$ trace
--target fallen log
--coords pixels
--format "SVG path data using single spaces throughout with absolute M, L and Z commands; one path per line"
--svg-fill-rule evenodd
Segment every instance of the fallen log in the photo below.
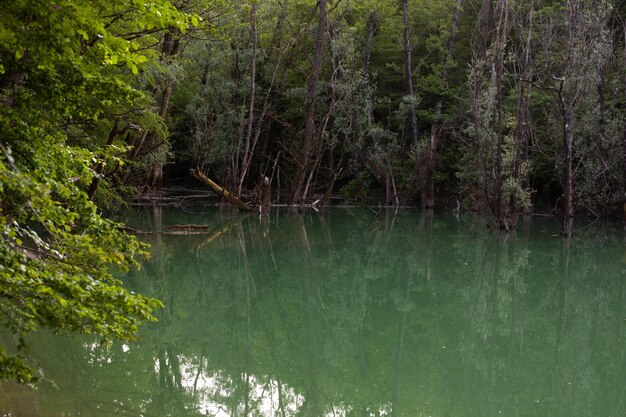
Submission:
M 173 225 L 169 225 L 164 227 L 164 229 L 169 230 L 206 230 L 210 228 L 210 226 L 209 225 L 201 224 L 177 224 Z
M 208 225 L 175 225 L 175 227 L 170 226 L 166 226 L 163 231 L 153 231 L 155 230 L 148 231 L 140 230 L 128 227 L 118 227 L 118 230 L 123 231 L 129 234 L 140 235 L 198 235 L 202 234 L 202 235 L 211 233 Z M 184 227 L 186 226 L 203 226 L 201 227 Z
M 188 230 L 166 230 L 162 232 L 152 232 L 155 234 L 168 235 L 177 236 L 198 235 L 206 235 L 210 233 L 208 229 L 200 230 L 192 230 L 186 229 Z
M 190 172 L 193 176 L 205 184 L 210 186 L 215 192 L 225 200 L 231 204 L 241 209 L 248 211 L 254 211 L 254 208 L 249 205 L 245 203 L 237 196 L 232 193 L 221 187 L 209 178 L 197 168 L 198 169 L 191 169 Z

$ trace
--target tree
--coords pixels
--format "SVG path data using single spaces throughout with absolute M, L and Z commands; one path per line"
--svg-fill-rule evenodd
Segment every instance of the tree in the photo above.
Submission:
M 416 106 L 416 100 L 414 91 L 413 80 L 412 50 L 411 45 L 411 28 L 409 16 L 408 0 L 403 0 L 402 5 L 403 27 L 404 62 L 406 82 L 406 91 L 408 103 L 408 113 L 410 128 L 410 138 L 414 147 L 417 149 L 419 139 L 419 135 L 417 123 Z M 416 176 L 419 177 L 419 160 L 416 149 Z
M 622 158 L 622 189 L 623 193 L 622 197 L 623 203 L 623 217 L 624 227 L 626 231 L 626 119 L 624 119 L 623 124 Z M 623 89 L 624 99 L 626 102 L 626 21 L 622 21 L 623 29 L 623 36 L 624 42 L 622 74 L 621 74 L 623 85 Z
M 125 84 L 145 92 L 124 102 L 112 102 L 96 122 L 75 116 L 64 120 L 68 136 L 99 155 L 89 193 L 98 202 L 113 189 L 141 187 L 148 192 L 158 187 L 164 166 L 174 154 L 178 165 L 164 173 L 183 172 L 197 165 L 234 195 L 271 185 L 295 204 L 319 201 L 326 204 L 333 189 L 345 186 L 389 204 L 412 201 L 421 194 L 422 207 L 433 208 L 436 188 L 444 205 L 458 195 L 491 219 L 494 228 L 513 229 L 519 216 L 530 211 L 532 199 L 553 205 L 566 202 L 564 190 L 572 190 L 571 207 L 604 216 L 615 213 L 621 201 L 623 139 L 622 93 L 615 93 L 620 76 L 621 35 L 616 29 L 622 7 L 609 0 L 546 1 L 470 0 L 465 1 L 383 0 L 342 1 L 300 0 L 261 2 L 254 0 L 179 0 L 177 4 L 204 17 L 204 26 L 184 33 L 178 25 L 140 27 L 132 18 L 141 4 L 116 15 L 106 28 L 145 51 L 139 81 L 132 73 L 137 64 L 118 57 L 108 70 L 119 70 Z M 568 166 L 563 136 L 566 125 L 576 139 Z M 106 42 L 87 39 L 84 46 L 86 54 Z M 7 75 L 4 80 L 20 86 L 20 73 Z M 100 90 L 90 106 L 102 105 Z M 126 151 L 124 168 L 115 160 Z M 573 72 L 567 69 L 569 45 Z M 573 187 L 566 186 L 569 165 Z
M 443 98 L 441 94 L 437 99 L 434 112 L 434 120 L 431 126 L 430 138 L 426 158 L 426 171 L 424 181 L 425 181 L 423 193 L 424 197 L 423 207 L 430 209 L 434 208 L 435 204 L 434 200 L 435 196 L 435 173 L 436 153 L 438 141 L 443 125 L 442 120 Z M 456 39 L 456 34 L 459 21 L 459 15 L 462 5 L 462 0 L 457 0 L 454 8 L 449 36 L 446 42 L 444 55 L 441 72 L 441 83 L 440 87 L 443 93 L 448 87 L 448 74 L 453 47 Z
M 582 18 L 581 13 L 582 1 L 576 0 L 568 0 L 566 10 L 567 48 L 564 74 L 560 79 L 557 94 L 561 109 L 563 128 L 564 192 L 564 201 L 562 233 L 566 238 L 571 237 L 573 230 L 574 208 L 574 174 L 573 170 L 574 156 L 575 113 L 580 96 L 582 85 L 579 77 L 575 77 L 577 70 L 580 70 L 579 57 L 576 49 L 579 33 L 579 24 Z
M 530 90 L 519 79 L 529 73 L 530 57 L 530 32 L 514 27 L 516 17 L 523 20 L 526 15 L 532 16 L 532 9 L 527 13 L 525 5 L 501 0 L 492 5 L 489 1 L 484 1 L 480 10 L 479 37 L 473 48 L 473 59 L 469 78 L 472 88 L 472 115 L 468 125 L 469 141 L 462 144 L 462 149 L 467 151 L 463 157 L 459 170 L 460 178 L 464 186 L 464 193 L 479 203 L 481 211 L 490 218 L 493 227 L 507 231 L 515 227 L 519 215 L 530 207 L 530 191 L 528 185 L 527 143 L 530 132 Z M 515 29 L 520 30 L 516 37 Z M 517 98 L 516 104 L 511 98 Z
M 315 111 L 317 100 L 317 87 L 322 67 L 324 45 L 326 36 L 327 14 L 327 0 L 318 0 L 317 5 L 319 9 L 319 17 L 313 58 L 311 72 L 307 80 L 307 89 L 304 107 L 304 119 L 305 126 L 302 147 L 298 158 L 296 171 L 292 180 L 291 193 L 291 202 L 295 204 L 303 204 L 306 193 L 303 189 L 305 186 L 307 173 L 311 176 L 312 170 L 309 174 L 311 154 L 315 139 L 316 128 L 315 123 Z
M 619 163 L 620 134 L 619 130 L 620 110 L 613 110 L 606 104 L 613 100 L 605 98 L 608 91 L 605 82 L 613 51 L 611 30 L 608 23 L 613 7 L 610 1 L 569 0 L 561 10 L 547 7 L 541 10 L 541 32 L 538 43 L 537 67 L 534 85 L 552 95 L 554 112 L 552 126 L 553 132 L 560 137 L 560 143 L 552 145 L 551 155 L 555 164 L 562 172 L 559 178 L 562 191 L 562 235 L 569 239 L 572 235 L 575 208 L 584 207 L 595 213 L 592 207 L 599 208 L 601 212 L 619 204 L 620 174 L 613 171 Z
M 111 268 L 124 269 L 137 266 L 136 256 L 145 254 L 146 246 L 122 231 L 121 225 L 104 218 L 86 192 L 102 174 L 106 163 L 115 167 L 124 162 L 118 158 L 127 148 L 119 136 L 130 129 L 143 130 L 158 124 L 158 118 L 150 115 L 150 98 L 139 89 L 145 70 L 157 65 L 159 54 L 148 47 L 155 39 L 152 35 L 172 27 L 182 31 L 198 18 L 179 13 L 167 0 L 143 1 L 64 0 L 49 2 L 20 0 L 3 4 L 0 26 L 0 323 L 15 335 L 15 346 L 0 346 L 0 377 L 14 379 L 24 384 L 38 379 L 36 368 L 29 362 L 25 335 L 42 327 L 58 332 L 77 332 L 97 334 L 105 340 L 113 338 L 133 339 L 141 320 L 155 320 L 151 310 L 161 306 L 160 302 L 125 289 L 111 274 Z

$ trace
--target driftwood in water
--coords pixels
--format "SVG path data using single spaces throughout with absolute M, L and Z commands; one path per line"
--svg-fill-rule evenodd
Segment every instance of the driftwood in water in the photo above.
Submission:
M 202 234 L 206 234 L 210 233 L 208 225 L 175 225 L 173 226 L 166 226 L 163 231 L 153 231 L 155 230 L 148 231 L 140 230 L 128 227 L 118 227 L 118 230 L 123 231 L 129 234 L 140 235 L 150 235 L 154 234 L 165 235 L 183 235 Z
M 170 225 L 163 227 L 167 230 L 205 230 L 209 229 L 210 225 L 200 224 L 177 224 L 173 225 Z
M 171 235 L 175 236 L 182 235 L 186 236 L 189 235 L 205 235 L 210 233 L 208 229 L 199 230 L 189 229 L 176 229 L 174 230 L 167 230 L 160 232 L 152 232 L 150 233 L 156 234 L 167 235 Z
M 237 207 L 247 211 L 254 211 L 254 208 L 249 205 L 245 203 L 237 196 L 231 193 L 214 182 L 198 169 L 191 169 L 190 171 L 192 175 L 205 184 L 210 186 L 216 193 L 231 204 Z

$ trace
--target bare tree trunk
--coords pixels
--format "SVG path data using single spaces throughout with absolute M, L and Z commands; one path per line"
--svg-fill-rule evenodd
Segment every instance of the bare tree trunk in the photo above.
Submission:
M 481 8 L 479 20 L 479 39 L 473 58 L 474 95 L 473 112 L 473 121 L 477 146 L 476 166 L 478 175 L 478 184 L 484 196 L 482 209 L 490 215 L 494 228 L 508 230 L 512 226 L 508 223 L 506 206 L 503 200 L 504 170 L 503 163 L 504 141 L 504 93 L 503 82 L 506 45 L 510 28 L 509 21 L 510 8 L 508 0 L 498 0 L 492 14 L 490 1 L 484 0 Z M 484 84 L 487 79 L 489 84 L 486 90 Z
M 609 167 L 610 163 L 605 144 L 607 139 L 606 118 L 607 109 L 606 102 L 606 74 L 607 64 L 604 62 L 601 68 L 597 87 L 598 97 L 598 109 L 599 113 L 598 128 L 598 139 L 596 142 L 599 155 L 601 162 L 601 170 L 598 174 L 602 189 L 607 190 L 609 186 L 609 181 L 607 176 L 609 172 Z M 604 217 L 607 213 L 608 207 L 602 205 L 599 209 L 600 215 Z
M 574 206 L 573 175 L 574 140 L 575 110 L 577 99 L 578 84 L 574 78 L 576 66 L 576 54 L 577 30 L 580 4 L 578 0 L 567 0 L 567 32 L 568 36 L 566 66 L 565 71 L 564 80 L 568 82 L 566 86 L 562 81 L 561 88 L 561 97 L 563 117 L 563 159 L 564 165 L 564 202 L 562 228 L 562 235 L 566 238 L 571 238 L 573 233 Z
M 190 172 L 192 175 L 205 184 L 210 186 L 215 192 L 215 193 L 228 202 L 232 205 L 244 210 L 249 211 L 255 211 L 255 208 L 243 202 L 238 195 L 234 195 L 224 188 L 220 186 L 209 178 L 198 168 L 196 169 L 191 169 Z
M 389 205 L 392 203 L 393 197 L 392 179 L 391 175 L 386 175 L 385 180 L 385 194 L 386 196 L 385 201 L 385 205 Z
M 251 153 L 252 149 L 251 143 L 253 135 L 254 110 L 256 95 L 256 73 L 257 55 L 258 41 L 257 18 L 257 4 L 253 2 L 251 13 L 252 52 L 251 65 L 251 81 L 248 116 L 246 130 L 246 134 L 244 146 L 243 157 L 241 163 L 241 168 L 238 181 L 237 194 L 241 195 L 243 185 L 252 157 Z
M 436 151 L 438 140 L 438 136 L 442 127 L 442 122 L 441 118 L 443 105 L 443 97 L 440 95 L 437 100 L 435 108 L 435 120 L 431 126 L 430 139 L 426 164 L 426 170 L 424 192 L 424 202 L 425 208 L 429 209 L 434 208 L 435 204 L 434 200 L 435 188 L 435 165 Z M 442 71 L 441 88 L 443 90 L 447 89 L 448 69 L 452 50 L 456 37 L 460 11 L 462 4 L 462 0 L 457 0 L 453 13 L 450 36 L 447 41 Z
M 338 88 L 344 76 L 341 65 L 341 57 L 338 52 L 333 52 L 331 59 L 332 71 L 330 87 L 331 87 L 331 101 L 329 105 L 329 110 L 326 115 L 320 131 L 319 143 L 322 145 L 318 151 L 320 161 L 324 153 L 328 151 L 328 169 L 331 176 L 330 180 L 326 186 L 326 190 L 320 202 L 320 208 L 324 208 L 332 195 L 332 191 L 337 180 L 343 171 L 342 166 L 346 151 L 346 146 L 338 145 L 339 157 L 335 164 L 335 147 L 331 140 L 327 140 L 326 130 L 329 124 L 334 123 L 334 110 L 340 98 L 340 92 Z M 361 127 L 356 120 L 356 109 L 353 108 L 350 115 L 350 122 L 353 145 L 359 137 Z M 336 43 L 336 36 L 337 32 L 331 23 L 328 27 L 329 38 L 332 46 Z
M 412 76 L 412 62 L 411 58 L 412 52 L 410 40 L 410 27 L 408 5 L 408 0 L 403 0 L 403 13 L 404 35 L 404 50 L 405 68 L 407 88 L 407 94 L 412 101 L 414 97 L 414 90 Z M 413 145 L 417 147 L 418 139 L 419 141 L 415 103 L 411 102 L 409 108 L 409 118 L 411 138 Z M 419 171 L 419 162 L 417 162 L 416 173 Z
M 272 73 L 271 78 L 265 92 L 260 112 L 256 120 L 256 123 L 252 122 L 249 126 L 254 128 L 248 130 L 250 137 L 250 145 L 243 162 L 246 169 L 242 175 L 242 182 L 250 168 L 251 163 L 263 129 L 263 124 L 271 105 L 270 99 L 280 70 L 283 57 L 289 47 L 282 47 L 283 33 L 283 26 L 286 15 L 286 10 L 285 3 L 281 1 L 277 24 L 273 33 L 272 48 L 275 52 L 275 60 Z M 262 195 L 264 196 L 264 203 L 261 204 L 262 211 L 268 211 L 270 204 L 270 197 L 272 175 L 269 185 L 265 176 L 261 174 L 260 183 L 256 185 L 260 187 Z M 255 9 L 253 24 L 253 30 L 255 38 L 254 52 L 253 57 L 253 75 L 252 79 L 255 83 L 257 58 L 258 40 L 257 22 Z M 253 91 L 251 98 L 255 95 Z M 238 193 L 241 194 L 241 188 Z M 298 38 L 294 38 L 293 42 Z M 251 101 L 251 109 L 253 105 Z M 265 144 L 267 147 L 267 140 Z
M 377 20 L 375 12 L 371 11 L 368 18 L 367 25 L 367 37 L 364 54 L 364 71 L 369 81 L 370 74 L 371 52 L 373 40 L 374 35 L 377 28 Z
M 240 175 L 240 170 L 242 137 L 244 126 L 243 117 L 237 128 L 235 137 L 232 138 L 230 145 L 230 167 L 226 182 L 227 186 L 236 189 Z M 240 99 L 239 88 L 241 81 L 241 72 L 238 48 L 234 40 L 231 43 L 231 48 L 233 52 L 233 58 L 231 70 L 231 78 L 235 86 L 234 92 L 231 97 L 231 105 L 233 109 L 238 109 L 240 105 Z
M 393 185 L 393 174 L 390 162 L 387 157 L 383 163 L 383 167 L 379 166 L 367 156 L 364 147 L 361 145 L 360 152 L 361 158 L 364 164 L 378 181 L 385 186 L 385 205 L 390 205 L 394 201 L 398 201 L 397 194 Z M 373 107 L 371 96 L 372 95 L 370 66 L 371 62 L 371 51 L 373 40 L 378 24 L 375 12 L 371 12 L 368 18 L 367 25 L 367 35 L 364 56 L 364 69 L 368 84 L 368 97 L 367 112 L 368 128 L 371 128 L 374 122 Z M 377 140 L 374 138 L 375 145 L 377 145 Z
M 563 130 L 564 129 L 563 141 L 564 151 L 564 207 L 563 214 L 562 233 L 564 237 L 569 238 L 573 235 L 573 226 L 574 210 L 573 199 L 574 195 L 573 188 L 573 153 L 574 131 L 574 114 L 572 106 L 567 106 L 565 110 Z
M 310 155 L 313 145 L 315 133 L 315 112 L 317 85 L 322 65 L 323 51 L 327 20 L 327 9 L 326 11 L 327 0 L 318 0 L 319 13 L 319 17 L 312 68 L 307 84 L 307 95 L 305 101 L 305 128 L 303 144 L 295 174 L 292 183 L 290 199 L 292 204 L 302 203 L 302 191 L 306 176 L 306 172 L 310 164 Z
M 623 171 L 622 176 L 623 198 L 623 217 L 624 227 L 626 231 L 626 120 L 624 121 L 623 144 Z M 624 93 L 624 97 L 626 101 L 626 22 L 624 22 L 624 28 L 623 26 L 624 36 L 624 53 L 622 70 Z

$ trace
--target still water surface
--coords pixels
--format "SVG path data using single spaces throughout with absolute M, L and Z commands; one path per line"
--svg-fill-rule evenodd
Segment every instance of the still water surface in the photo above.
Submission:
M 158 312 L 159 323 L 143 326 L 139 342 L 100 347 L 96 338 L 63 338 L 41 334 L 31 341 L 48 379 L 34 392 L 0 384 L 0 416 L 360 416 L 552 416 L 626 416 L 626 257 L 622 229 L 610 226 L 585 228 L 569 245 L 556 236 L 559 226 L 547 220 L 535 220 L 522 225 L 515 235 L 497 234 L 472 221 L 412 211 L 332 210 L 323 215 L 275 213 L 269 218 L 239 217 L 215 211 L 199 214 L 157 209 L 131 212 L 123 219 L 139 230 L 164 230 L 168 224 L 209 223 L 210 232 L 183 236 L 160 233 L 144 235 L 153 246 L 152 257 L 140 271 L 120 276 L 131 288 L 164 300 L 166 308 Z

